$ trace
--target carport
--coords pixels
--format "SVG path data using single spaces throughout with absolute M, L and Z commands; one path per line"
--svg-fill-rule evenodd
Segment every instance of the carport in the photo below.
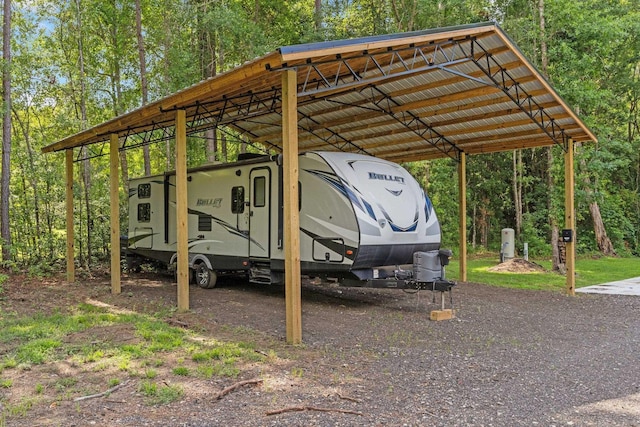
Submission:
M 231 127 L 248 141 L 272 153 L 282 153 L 284 169 L 284 210 L 286 329 L 288 343 L 300 343 L 302 338 L 301 310 L 298 200 L 298 152 L 310 150 L 337 150 L 366 154 L 397 162 L 449 157 L 458 163 L 459 202 L 460 280 L 466 282 L 466 155 L 557 145 L 563 147 L 565 166 L 565 228 L 575 235 L 573 154 L 575 142 L 596 141 L 593 134 L 498 26 L 491 22 L 415 32 L 283 47 L 262 57 L 121 116 L 45 147 L 44 152 L 66 151 L 67 197 L 67 279 L 74 282 L 73 179 L 74 147 L 91 146 L 96 155 L 108 152 L 110 156 L 111 202 L 111 280 L 113 293 L 120 293 L 119 205 L 118 151 L 167 140 L 175 140 L 176 155 L 178 310 L 189 310 L 187 227 L 187 186 L 186 137 L 217 127 Z M 567 293 L 575 293 L 575 244 L 571 241 L 566 244 Z

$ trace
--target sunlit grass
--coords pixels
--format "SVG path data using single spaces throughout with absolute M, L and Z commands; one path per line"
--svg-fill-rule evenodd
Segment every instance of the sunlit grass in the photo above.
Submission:
M 237 377 L 240 372 L 239 364 L 264 360 L 263 356 L 254 351 L 254 344 L 243 342 L 225 342 L 209 337 L 203 337 L 188 329 L 175 327 L 154 315 L 127 313 L 121 314 L 110 312 L 109 307 L 81 304 L 64 313 L 55 313 L 51 315 L 14 316 L 10 319 L 3 319 L 0 331 L 0 344 L 5 351 L 0 357 L 0 372 L 13 369 L 33 369 L 36 365 L 52 364 L 65 361 L 71 366 L 87 372 L 112 371 L 107 375 L 120 375 L 141 378 L 140 392 L 145 396 L 146 402 L 153 405 L 170 403 L 183 397 L 183 389 L 178 385 L 167 386 L 164 382 L 155 382 L 165 374 L 156 369 L 160 368 L 178 377 L 191 377 L 210 378 L 214 376 Z M 53 399 L 65 400 L 84 392 L 77 383 L 77 378 L 71 375 L 57 379 L 54 383 L 45 385 L 57 395 Z M 0 421 L 19 416 L 30 410 L 33 400 L 26 400 L 13 405 L 0 406 Z M 0 388 L 12 388 L 13 382 L 9 379 L 0 381 Z M 105 388 L 112 387 L 120 379 L 111 378 Z M 36 394 L 42 394 L 46 387 L 42 383 L 36 390 Z M 126 336 L 120 341 L 116 338 L 121 331 L 126 331 Z M 111 331 L 107 339 L 100 338 L 106 331 Z
M 181 398 L 185 391 L 178 385 L 159 385 L 153 381 L 141 381 L 138 391 L 143 394 L 150 405 L 159 405 L 171 403 Z
M 488 269 L 499 264 L 499 256 L 469 258 L 467 262 L 467 281 L 503 287 L 545 290 L 564 290 L 566 285 L 566 276 L 551 272 L 551 260 L 529 260 L 544 267 L 545 272 L 525 273 L 491 272 Z M 640 258 L 603 258 L 577 258 L 576 263 L 576 288 L 631 278 L 640 276 Z M 447 279 L 454 280 L 459 280 L 459 260 L 454 259 L 446 269 Z

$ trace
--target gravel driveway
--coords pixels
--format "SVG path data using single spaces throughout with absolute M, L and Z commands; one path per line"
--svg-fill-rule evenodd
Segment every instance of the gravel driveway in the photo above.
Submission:
M 253 341 L 264 354 L 278 354 L 270 362 L 246 367 L 238 379 L 216 378 L 186 386 L 183 400 L 155 408 L 143 405 L 134 387 L 118 391 L 112 399 L 95 399 L 80 403 L 63 402 L 43 413 L 34 413 L 31 425 L 100 426 L 533 426 L 640 426 L 640 297 L 597 295 L 565 296 L 559 293 L 505 289 L 464 282 L 454 290 L 457 319 L 438 322 L 428 320 L 433 305 L 430 291 L 412 295 L 401 291 L 307 286 L 303 290 L 303 346 L 284 345 L 284 301 L 282 288 L 229 284 L 210 290 L 190 287 L 191 312 L 174 316 L 174 320 L 213 338 Z M 108 284 L 74 286 L 71 292 L 89 292 L 92 298 L 120 307 L 141 310 L 146 302 L 175 307 L 176 287 L 167 281 L 144 287 L 140 278 L 130 278 L 124 283 L 122 295 L 110 295 Z M 43 298 L 72 305 L 70 288 L 52 286 L 40 291 Z M 263 379 L 262 385 L 242 387 L 216 401 L 210 396 L 235 382 L 255 378 Z M 12 303 L 17 311 L 29 298 L 10 292 L 5 304 Z
M 291 351 L 291 360 L 285 371 L 267 373 L 273 385 L 239 392 L 218 403 L 216 414 L 205 420 L 197 416 L 183 421 L 188 426 L 223 425 L 245 425 L 354 426 L 358 425 L 509 426 L 527 425 L 624 426 L 640 425 L 640 298 L 596 295 L 569 297 L 557 293 L 504 289 L 476 284 L 460 284 L 454 292 L 458 318 L 450 321 L 434 322 L 428 320 L 428 312 L 438 306 L 432 304 L 431 293 L 409 294 L 395 290 L 306 287 L 303 293 L 303 318 L 304 352 Z M 284 340 L 283 291 L 246 286 L 224 288 L 192 294 L 193 313 L 210 314 L 216 322 L 243 327 Z M 362 415 L 310 410 L 265 416 L 268 410 L 296 407 L 336 408 L 356 412 Z

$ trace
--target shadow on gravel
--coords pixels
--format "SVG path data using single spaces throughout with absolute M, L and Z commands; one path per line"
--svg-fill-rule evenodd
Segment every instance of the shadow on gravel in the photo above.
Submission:
M 308 279 L 302 279 L 302 302 L 353 308 L 361 308 L 369 306 L 386 307 L 397 306 L 398 301 L 417 298 L 417 293 L 398 289 L 378 289 L 362 287 L 343 287 L 334 282 L 326 282 L 318 283 Z M 227 276 L 219 278 L 216 288 L 210 291 L 215 294 L 216 289 L 226 289 L 238 292 L 242 292 L 253 295 L 259 295 L 285 299 L 285 285 L 268 285 L 251 283 L 244 277 Z M 428 291 L 421 291 L 420 298 L 424 301 L 433 302 L 432 293 Z M 417 309 L 411 304 L 401 308 L 412 311 Z

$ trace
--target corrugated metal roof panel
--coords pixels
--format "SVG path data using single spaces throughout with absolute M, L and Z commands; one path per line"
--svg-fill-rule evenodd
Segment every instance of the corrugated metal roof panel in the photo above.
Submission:
M 188 132 L 196 133 L 213 126 L 231 126 L 255 144 L 262 144 L 272 151 L 282 148 L 282 82 L 280 70 L 294 68 L 298 73 L 298 94 L 299 144 L 302 149 L 360 150 L 396 160 L 441 157 L 463 151 L 474 153 L 563 143 L 569 137 L 582 141 L 595 140 L 594 136 L 499 27 L 485 23 L 416 32 L 286 47 L 228 72 L 207 80 L 163 99 L 46 147 L 43 151 L 55 151 L 107 141 L 110 134 L 117 134 L 123 143 L 134 134 L 141 135 L 144 141 L 153 142 L 153 131 L 165 127 L 172 127 L 176 109 L 185 109 L 189 123 Z

